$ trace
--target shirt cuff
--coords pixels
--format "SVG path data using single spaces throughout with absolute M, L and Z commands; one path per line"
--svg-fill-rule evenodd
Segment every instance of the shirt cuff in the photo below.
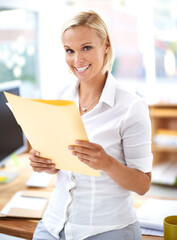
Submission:
M 137 169 L 145 173 L 153 171 L 152 170 L 152 164 L 153 160 L 153 156 L 151 153 L 151 156 L 145 158 L 133 159 L 126 159 L 127 166 L 134 169 Z

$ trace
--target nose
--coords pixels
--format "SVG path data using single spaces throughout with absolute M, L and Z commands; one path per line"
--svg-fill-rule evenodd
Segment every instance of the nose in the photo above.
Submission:
M 79 52 L 80 53 L 75 53 L 75 60 L 74 58 L 75 65 L 76 65 L 80 64 L 84 62 L 84 58 L 83 54 Z

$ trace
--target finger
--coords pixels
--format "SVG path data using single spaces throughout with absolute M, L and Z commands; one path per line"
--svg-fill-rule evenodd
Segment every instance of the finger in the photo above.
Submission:
M 36 167 L 32 169 L 34 170 L 33 171 L 41 173 L 39 172 L 50 171 L 52 170 L 50 169 L 42 168 L 38 168 Z
M 29 158 L 30 161 L 35 162 L 46 163 L 50 164 L 51 162 L 51 160 L 46 158 L 39 157 L 33 156 L 35 155 L 30 155 Z
M 87 159 L 83 158 L 79 158 L 81 157 L 77 158 L 82 162 L 89 166 L 90 167 L 94 169 L 97 169 L 95 165 L 92 161 L 88 161 Z
M 80 152 L 82 153 L 74 151 L 73 150 L 72 154 L 81 159 L 85 159 L 85 160 L 94 162 L 94 160 L 92 156 L 91 155 L 87 155 L 87 154 Z
M 40 156 L 40 153 L 37 151 L 33 149 L 31 149 L 29 153 L 34 156 Z
M 91 156 L 94 156 L 95 152 L 95 150 L 84 147 L 74 145 L 68 148 L 73 151 L 72 153 L 76 152 L 74 153 L 80 153 Z
M 82 140 L 76 140 L 75 142 L 77 145 L 91 149 L 99 148 L 98 147 L 99 145 L 95 143 L 92 143 L 88 141 Z
M 31 162 L 30 164 L 34 170 L 34 168 L 38 168 L 45 169 L 43 168 L 48 169 L 55 169 L 55 164 L 48 164 L 36 162 Z

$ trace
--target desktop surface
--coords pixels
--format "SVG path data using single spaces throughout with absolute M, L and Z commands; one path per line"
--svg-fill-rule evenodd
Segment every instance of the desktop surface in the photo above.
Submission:
M 30 190 L 43 191 L 52 192 L 54 188 L 55 182 L 55 176 L 53 180 L 54 181 L 51 181 L 48 187 L 44 188 L 37 188 L 27 187 L 26 183 L 30 177 L 33 173 L 32 169 L 29 164 L 28 155 L 29 154 L 24 154 L 19 157 L 19 164 L 18 166 L 14 166 L 13 162 L 9 161 L 6 166 L 3 170 L 10 171 L 10 170 L 15 171 L 19 170 L 19 175 L 9 183 L 0 184 L 0 190 L 1 194 L 0 199 L 0 211 L 14 195 L 17 191 L 24 190 Z M 23 218 L 10 218 L 2 217 L 4 218 L 0 218 L 0 233 L 1 233 L 17 237 L 19 237 L 27 239 L 32 239 L 33 233 L 39 220 Z M 139 195 L 134 195 L 135 203 L 135 207 L 139 207 L 142 203 L 143 204 L 147 197 L 137 196 Z M 163 237 L 147 236 L 143 236 L 143 240 L 161 240 L 165 239 Z
M 52 192 L 54 188 L 55 180 L 55 178 L 51 181 L 48 187 L 44 188 L 37 188 L 27 187 L 26 183 L 33 173 L 32 169 L 29 164 L 28 155 L 29 154 L 24 154 L 19 157 L 18 166 L 14 165 L 13 161 L 8 160 L 10 161 L 7 162 L 5 167 L 1 168 L 2 171 L 17 171 L 19 172 L 18 176 L 11 181 L 7 183 L 4 183 L 0 184 L 0 193 L 1 191 L 0 200 L 0 210 L 6 205 L 9 200 L 13 197 L 15 193 L 21 190 L 26 190 L 41 191 Z M 0 233 L 3 233 L 9 235 L 23 238 L 28 239 L 32 239 L 32 235 L 35 229 L 38 222 L 39 221 L 34 219 L 1 217 L 0 220 Z

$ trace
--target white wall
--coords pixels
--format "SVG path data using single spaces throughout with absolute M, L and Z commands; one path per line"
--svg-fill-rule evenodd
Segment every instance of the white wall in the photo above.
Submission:
M 48 7 L 47 6 L 41 9 L 39 15 L 39 54 L 40 66 L 39 64 L 40 72 L 40 78 L 42 97 L 45 98 L 52 98 L 55 91 L 60 81 L 61 83 L 63 79 L 66 71 L 66 65 L 64 59 L 64 52 L 60 40 L 60 30 L 63 23 L 64 14 L 66 10 L 63 4 L 60 4 L 61 1 L 58 1 L 58 3 L 52 6 Z

